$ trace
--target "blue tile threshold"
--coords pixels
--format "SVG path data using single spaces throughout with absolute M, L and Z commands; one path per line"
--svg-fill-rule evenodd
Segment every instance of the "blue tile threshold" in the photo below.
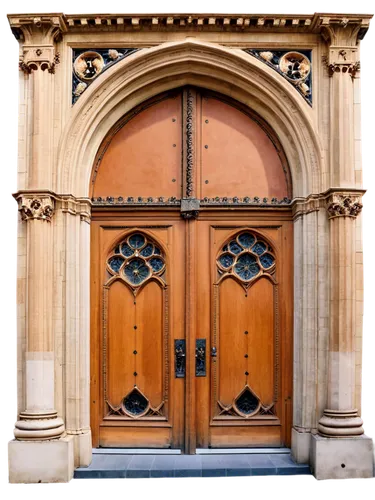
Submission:
M 110 449 L 107 454 L 102 448 L 98 454 L 94 452 L 92 462 L 89 467 L 75 469 L 74 477 L 83 479 L 104 478 L 127 478 L 204 477 L 239 476 L 254 476 L 311 474 L 309 465 L 295 463 L 291 457 L 290 452 L 274 453 L 238 453 L 186 455 L 153 453 L 145 454 L 125 454 L 120 452 L 116 454 Z

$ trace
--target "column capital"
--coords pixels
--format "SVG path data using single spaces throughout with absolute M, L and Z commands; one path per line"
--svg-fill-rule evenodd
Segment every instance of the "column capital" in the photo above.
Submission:
M 358 50 L 359 41 L 364 37 L 369 27 L 370 18 L 358 16 L 359 17 L 341 18 L 327 15 L 319 17 L 319 26 L 320 32 L 330 48 L 327 56 L 322 59 L 327 68 L 330 78 L 336 73 L 346 73 L 354 79 L 360 68 L 360 64 Z
M 358 45 L 359 41 L 363 39 L 369 28 L 370 20 L 372 16 L 350 15 L 346 18 L 341 15 L 329 14 L 325 15 L 323 14 L 319 16 L 318 23 L 319 30 L 325 40 L 330 46 L 345 47 L 351 46 L 355 47 Z
M 54 211 L 54 197 L 49 193 L 19 193 L 14 195 L 18 203 L 18 209 L 21 215 L 22 221 L 33 220 L 42 220 L 51 221 Z
M 326 199 L 326 207 L 328 214 L 329 219 L 340 217 L 349 217 L 356 218 L 360 213 L 363 207 L 361 200 L 361 196 L 357 194 L 347 193 L 340 192 L 342 193 L 333 193 L 329 195 Z
M 89 198 L 77 198 L 71 195 L 60 195 L 48 190 L 35 190 L 31 191 L 19 191 L 13 195 L 18 204 L 18 208 L 24 221 L 37 219 L 51 221 L 55 211 L 60 210 L 64 213 L 68 213 L 72 215 L 79 215 L 82 221 L 90 223 L 91 219 L 91 207 L 92 203 Z
M 362 209 L 362 205 L 361 200 L 366 191 L 362 189 L 355 188 L 351 189 L 336 187 L 321 193 L 310 194 L 310 195 L 306 197 L 294 198 L 291 204 L 293 211 L 293 217 L 294 221 L 303 216 L 312 212 L 326 209 L 330 218 L 342 216 L 351 217 L 357 217 Z
M 37 14 L 33 15 L 8 15 L 10 26 L 14 35 L 19 42 L 21 47 L 19 65 L 20 69 L 26 74 L 32 73 L 31 71 L 40 69 L 43 71 L 48 70 L 49 73 L 54 73 L 56 65 L 59 63 L 59 54 L 56 50 L 56 42 L 60 39 L 61 35 L 67 31 L 67 28 L 63 14 Z

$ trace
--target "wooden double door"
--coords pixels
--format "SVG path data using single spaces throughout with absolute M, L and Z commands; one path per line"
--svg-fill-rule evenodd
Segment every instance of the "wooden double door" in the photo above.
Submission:
M 91 422 L 94 446 L 136 448 L 177 448 L 192 454 L 198 448 L 286 446 L 290 445 L 292 378 L 292 258 L 293 238 L 291 214 L 286 202 L 262 203 L 231 197 L 233 186 L 220 180 L 220 165 L 233 160 L 227 150 L 237 145 L 256 160 L 251 146 L 255 143 L 257 153 L 265 149 L 266 140 L 261 145 L 254 135 L 243 141 L 243 112 L 214 95 L 210 112 L 205 114 L 201 91 L 192 92 L 195 106 L 187 107 L 186 88 L 178 94 L 164 96 L 119 125 L 99 154 L 101 166 L 93 174 L 93 215 L 91 227 Z M 165 178 L 158 184 L 147 178 L 147 157 L 153 162 L 156 154 L 165 156 L 163 165 L 172 181 L 169 186 Z M 121 196 L 123 186 L 116 192 L 110 182 L 114 173 L 127 179 L 127 195 L 131 184 L 138 190 L 140 181 L 145 197 Z M 173 190 L 186 192 L 189 174 L 195 179 L 193 196 L 175 196 Z M 203 196 L 206 178 L 216 184 L 218 197 Z M 173 150 L 180 148 L 179 160 L 163 149 L 166 134 Z M 268 191 L 261 193 L 269 195 L 275 178 L 260 171 Z M 230 124 L 230 145 L 222 138 L 223 121 Z M 210 143 L 203 134 L 202 127 L 206 120 L 212 123 Z M 143 142 L 144 130 L 148 132 L 155 126 L 157 139 Z M 206 143 L 215 150 L 211 160 L 202 158 Z M 238 163 L 232 165 L 237 178 L 248 174 Z M 181 124 L 175 136 L 167 135 L 170 125 Z M 194 162 L 189 162 L 189 141 L 194 143 Z M 134 155 L 134 135 L 141 150 L 139 156 Z M 128 165 L 126 148 L 131 146 L 133 157 Z M 253 117 L 245 116 L 253 127 Z M 104 167 L 112 171 L 106 178 Z M 160 106 L 159 112 L 153 115 L 155 106 Z M 223 176 L 229 176 L 224 167 Z

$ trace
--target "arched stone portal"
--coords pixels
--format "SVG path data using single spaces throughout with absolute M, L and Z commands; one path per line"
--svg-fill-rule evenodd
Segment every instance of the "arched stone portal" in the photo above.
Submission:
M 292 454 L 298 462 L 309 462 L 317 477 L 369 475 L 372 464 L 370 440 L 364 437 L 360 412 L 360 373 L 356 370 L 355 335 L 361 328 L 362 301 L 355 300 L 357 290 L 361 291 L 361 241 L 355 237 L 360 228 L 361 186 L 355 128 L 358 111 L 358 44 L 368 27 L 368 16 L 323 16 L 318 14 L 300 20 L 301 38 L 285 38 L 291 23 L 276 23 L 272 29 L 275 46 L 299 61 L 308 61 L 302 52 L 312 51 L 310 86 L 296 86 L 292 76 L 271 61 L 285 53 L 259 45 L 259 23 L 239 17 L 236 26 L 245 22 L 246 37 L 222 16 L 216 16 L 212 34 L 204 38 L 197 18 L 170 41 L 167 34 L 175 33 L 165 17 L 162 31 L 149 45 L 131 28 L 140 23 L 138 17 L 124 26 L 129 46 L 140 49 L 115 62 L 117 50 L 113 50 L 107 68 L 89 84 L 74 88 L 75 103 L 71 109 L 69 91 L 72 75 L 71 50 L 87 42 L 79 27 L 84 25 L 93 30 L 96 23 L 83 23 L 72 16 L 9 16 L 12 28 L 22 43 L 21 79 L 26 96 L 33 90 L 33 101 L 19 147 L 23 150 L 25 137 L 32 137 L 24 165 L 21 161 L 19 189 L 15 196 L 20 206 L 20 241 L 27 240 L 27 269 L 19 268 L 20 295 L 28 298 L 19 304 L 20 373 L 19 382 L 19 407 L 14 440 L 10 444 L 11 481 L 36 481 L 35 473 L 17 468 L 17 458 L 28 446 L 46 462 L 43 440 L 48 440 L 64 457 L 64 472 L 56 473 L 49 467 L 42 480 L 69 480 L 75 466 L 86 466 L 91 460 L 90 400 L 99 381 L 92 371 L 90 398 L 90 220 L 95 221 L 95 199 L 90 199 L 90 181 L 102 143 L 119 121 L 161 94 L 180 88 L 203 89 L 222 96 L 257 117 L 270 131 L 290 173 L 291 200 L 287 204 L 294 227 L 294 307 L 283 312 L 287 333 L 293 340 L 293 395 L 285 392 L 282 411 L 293 423 L 291 440 Z M 187 120 L 183 147 L 182 196 L 177 208 L 186 219 L 187 254 L 197 236 L 194 224 L 205 210 L 215 210 L 188 187 L 188 177 L 197 165 L 193 141 L 189 139 L 188 97 L 184 100 L 183 120 Z M 187 338 L 187 421 L 193 423 L 194 394 L 192 373 L 195 353 L 194 337 Z M 237 413 L 261 398 L 248 386 L 232 403 Z M 120 42 L 111 28 L 89 48 L 118 47 Z M 259 238 L 257 231 L 248 224 L 224 238 Z M 346 460 L 347 446 L 356 447 L 357 455 L 338 471 L 334 461 L 339 456 Z M 193 431 L 185 441 L 185 451 L 192 453 L 198 443 Z M 158 241 L 157 234 L 145 232 L 142 238 L 149 238 L 154 248 Z M 261 213 L 281 208 L 262 202 Z M 101 208 L 109 209 L 113 201 L 109 193 Z M 227 200 L 219 200 L 215 208 L 228 209 Z M 238 202 L 233 192 L 230 209 L 236 211 Z M 111 26 L 124 25 L 118 19 L 106 20 Z M 128 208 L 136 214 L 140 207 L 131 201 Z M 269 243 L 270 258 L 279 251 Z M 250 210 L 259 202 L 254 192 Z M 138 393 L 138 403 L 146 400 L 145 394 Z M 278 285 L 271 275 L 268 287 Z M 107 64 L 99 53 L 97 64 Z M 197 290 L 187 285 L 191 298 Z M 133 237 L 125 231 L 119 238 Z M 185 304 L 193 311 L 192 299 Z M 216 35 L 219 30 L 224 30 L 222 39 Z M 226 37 L 229 29 L 236 39 Z M 271 294 L 266 284 L 262 293 Z M 326 69 L 319 63 L 325 57 Z M 231 280 L 223 280 L 224 289 Z M 195 264 L 192 256 L 188 269 Z

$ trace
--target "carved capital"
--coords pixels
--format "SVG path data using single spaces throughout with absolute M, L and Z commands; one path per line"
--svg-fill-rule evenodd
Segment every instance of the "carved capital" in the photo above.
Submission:
M 60 54 L 55 51 L 54 47 L 46 47 L 42 49 L 41 48 L 29 47 L 23 46 L 23 53 L 20 57 L 19 64 L 19 69 L 26 74 L 30 74 L 34 70 L 40 69 L 43 71 L 47 70 L 49 73 L 54 74 L 56 66 L 60 61 Z
M 361 211 L 363 206 L 360 200 L 361 200 L 359 196 L 352 195 L 348 194 L 341 193 L 339 194 L 331 194 L 326 200 L 326 206 L 329 218 L 342 217 L 351 217 L 356 218 Z
M 41 195 L 39 194 L 34 196 L 30 195 L 22 195 L 19 197 L 17 199 L 21 216 L 24 221 L 37 219 L 42 220 L 51 221 L 54 211 L 54 199 L 49 195 Z
M 354 79 L 356 75 L 360 69 L 360 61 L 356 58 L 358 58 L 358 52 L 357 48 L 352 49 L 348 48 L 330 48 L 329 56 L 323 56 L 323 64 L 328 68 L 328 74 L 331 78 L 335 73 L 341 73 L 349 75 Z
M 346 18 L 341 15 L 331 14 L 333 15 L 320 15 L 318 22 L 319 31 L 330 46 L 354 47 L 357 46 L 358 42 L 363 39 L 369 27 L 370 20 L 371 16 L 348 15 Z
M 86 198 L 77 198 L 71 195 L 59 195 L 51 191 L 37 191 L 33 192 L 25 191 L 19 191 L 13 195 L 18 203 L 20 212 L 23 220 L 37 219 L 50 221 L 55 211 L 61 210 L 64 213 L 68 213 L 75 216 L 80 216 L 81 220 L 90 224 L 91 218 L 91 207 L 92 203 L 90 199 Z
M 50 73 L 54 73 L 56 65 L 60 62 L 60 55 L 56 50 L 56 43 L 67 29 L 63 15 L 42 15 L 9 15 L 8 19 L 13 33 L 20 43 L 21 47 L 19 66 L 20 70 L 27 74 L 34 70 L 40 69 L 43 71 L 47 70 Z

